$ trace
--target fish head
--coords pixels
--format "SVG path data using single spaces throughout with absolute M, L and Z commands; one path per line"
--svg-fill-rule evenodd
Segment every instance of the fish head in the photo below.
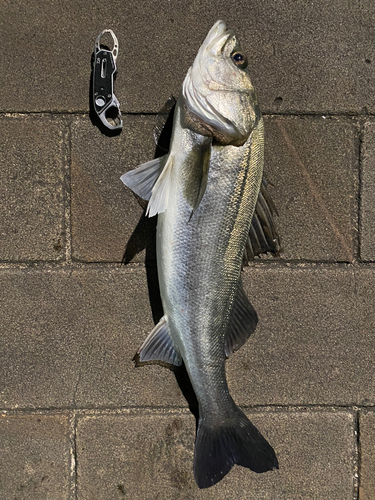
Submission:
M 247 59 L 234 32 L 228 29 L 225 21 L 217 21 L 210 30 L 184 80 L 182 91 L 185 107 L 194 117 L 195 131 L 207 135 L 211 135 L 219 142 L 223 144 L 242 145 L 248 138 L 252 130 L 261 116 L 254 89 L 249 76 L 247 65 Z

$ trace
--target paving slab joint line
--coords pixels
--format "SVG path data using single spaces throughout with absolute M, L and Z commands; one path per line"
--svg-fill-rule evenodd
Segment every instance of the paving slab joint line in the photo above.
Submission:
M 77 451 L 76 438 L 76 430 L 77 420 L 76 416 L 74 412 L 69 414 L 69 447 L 70 457 L 69 461 L 70 469 L 69 473 L 70 475 L 70 491 L 69 500 L 77 500 L 77 456 L 76 449 Z
M 137 263 L 126 265 L 119 262 L 99 262 L 85 263 L 72 260 L 70 263 L 65 260 L 57 261 L 46 261 L 17 261 L 19 262 L 0 261 L 0 271 L 12 270 L 12 269 L 29 271 L 34 270 L 44 271 L 61 270 L 69 270 L 74 271 L 83 269 L 88 270 L 92 269 L 103 270 L 108 269 L 126 271 L 132 272 L 141 269 L 145 269 L 144 263 Z
M 64 183 L 64 216 L 65 238 L 65 262 L 69 265 L 72 261 L 72 252 L 71 229 L 71 162 L 72 140 L 71 127 L 72 123 L 71 119 L 69 119 L 66 126 L 64 135 L 65 147 L 65 160 Z
M 0 414 L 13 416 L 22 415 L 59 415 L 68 413 L 74 415 L 75 419 L 82 416 L 109 415 L 117 415 L 156 414 L 191 414 L 190 410 L 187 407 L 151 406 L 126 407 L 76 408 L 71 407 L 67 408 L 41 408 L 35 409 L 29 408 L 19 409 L 0 409 Z M 279 413 L 332 413 L 343 412 L 355 414 L 361 411 L 375 411 L 375 406 L 361 406 L 353 405 L 349 406 L 329 405 L 255 405 L 240 405 L 244 411 Z
M 323 260 L 301 259 L 284 259 L 276 257 L 268 258 L 264 258 L 260 257 L 255 259 L 249 263 L 249 267 L 256 265 L 301 265 L 310 264 L 315 265 L 352 265 L 358 262 L 356 255 L 353 260 Z M 141 262 L 132 262 L 125 264 L 118 261 L 107 262 L 101 261 L 86 261 L 75 258 L 71 261 L 73 263 L 90 266 L 95 265 L 114 265 L 126 267 L 134 266 L 151 268 L 155 268 L 157 264 L 148 264 L 147 266 Z
M 301 117 L 322 117 L 326 118 L 333 117 L 364 118 L 371 118 L 375 117 L 375 112 L 354 112 L 344 110 L 340 111 L 289 111 L 280 112 L 268 110 L 262 112 L 262 115 L 266 117 L 272 116 L 279 117 L 294 117 L 292 116 Z M 21 115 L 38 116 L 42 115 L 49 116 L 53 115 L 61 117 L 62 115 L 73 116 L 89 116 L 89 110 L 42 110 L 38 111 L 24 110 L 4 110 L 0 112 L 0 117 L 5 116 L 19 116 Z M 161 111 L 126 111 L 122 110 L 122 116 L 136 116 L 140 115 L 147 116 L 153 116 L 158 115 Z
M 72 190 L 71 181 L 72 159 L 72 117 L 65 117 L 66 122 L 65 137 L 64 135 L 65 143 L 65 158 L 64 181 L 64 218 L 65 240 L 65 264 L 69 265 L 72 261 L 72 252 L 71 209 L 71 194 Z
M 359 500 L 360 496 L 361 480 L 361 463 L 362 459 L 361 452 L 361 419 L 360 421 L 361 415 L 361 411 L 357 411 L 356 424 L 356 438 L 357 460 L 357 489 L 356 494 L 358 495 L 354 497 L 354 500 Z
M 359 500 L 360 496 L 361 476 L 361 453 L 360 430 L 360 411 L 357 410 L 355 420 L 355 450 L 356 452 L 354 464 L 354 483 L 353 500 Z
M 364 121 L 360 119 L 355 123 L 356 134 L 354 142 L 355 148 L 355 153 L 356 163 L 355 167 L 354 188 L 356 195 L 356 202 L 355 206 L 356 214 L 354 225 L 352 229 L 352 236 L 354 245 L 353 252 L 354 261 L 360 263 L 360 211 L 361 189 L 361 162 L 362 146 L 364 130 Z
M 60 261 L 0 261 L 0 270 L 31 270 L 69 270 L 73 271 L 80 270 L 103 270 L 107 269 L 125 272 L 131 272 L 148 269 L 153 269 L 157 266 L 147 266 L 141 262 L 130 263 L 125 265 L 119 262 L 86 262 L 74 260 L 68 263 L 65 259 Z M 299 270 L 340 269 L 356 270 L 365 269 L 375 269 L 375 261 L 354 261 L 350 262 L 306 261 L 281 261 L 265 260 L 259 259 L 250 263 L 245 269 L 245 274 L 247 270 L 256 269 L 272 269 L 276 268 L 281 269 Z
M 357 201 L 358 219 L 357 223 L 358 225 L 358 235 L 357 258 L 360 263 L 361 261 L 361 250 L 362 232 L 361 228 L 362 220 L 362 215 L 361 204 L 362 198 L 363 176 L 364 144 L 365 126 L 365 122 L 360 123 L 359 140 L 359 158 L 358 181 L 358 197 Z

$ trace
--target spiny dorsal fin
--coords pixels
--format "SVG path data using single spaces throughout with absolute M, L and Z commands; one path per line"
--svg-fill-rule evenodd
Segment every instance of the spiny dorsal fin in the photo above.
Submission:
M 237 351 L 247 340 L 254 331 L 258 322 L 257 313 L 251 305 L 243 289 L 242 279 L 240 280 L 231 313 L 225 340 L 225 353 L 227 357 L 235 351 Z
M 174 113 L 177 100 L 172 94 L 166 102 L 162 108 L 157 114 L 155 120 L 155 125 L 153 134 L 155 143 L 160 151 L 168 152 L 169 150 L 173 124 Z
M 267 182 L 263 177 L 249 233 L 244 250 L 243 265 L 248 265 L 249 261 L 259 254 L 269 252 L 276 254 L 280 251 L 280 240 L 274 224 L 273 216 L 278 214 L 276 208 L 268 192 L 267 186 Z
M 156 361 L 160 361 L 169 364 L 180 366 L 182 363 L 181 357 L 176 350 L 171 339 L 169 332 L 167 321 L 165 315 L 163 317 L 150 333 L 138 351 L 139 358 L 139 362 Z

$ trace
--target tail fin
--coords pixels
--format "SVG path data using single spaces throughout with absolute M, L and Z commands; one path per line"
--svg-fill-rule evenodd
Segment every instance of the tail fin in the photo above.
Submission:
M 195 447 L 194 464 L 194 473 L 196 482 L 199 488 L 207 488 L 219 482 L 230 470 L 235 463 L 249 468 L 255 472 L 259 473 L 278 468 L 278 460 L 272 447 L 242 412 L 239 408 L 236 408 L 236 419 L 219 426 L 207 425 L 202 419 L 199 423 Z

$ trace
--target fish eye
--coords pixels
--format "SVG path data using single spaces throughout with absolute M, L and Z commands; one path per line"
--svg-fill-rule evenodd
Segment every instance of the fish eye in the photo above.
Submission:
M 238 52 L 234 52 L 231 56 L 232 59 L 235 64 L 242 69 L 245 69 L 247 66 L 247 58 L 242 52 L 236 51 Z

